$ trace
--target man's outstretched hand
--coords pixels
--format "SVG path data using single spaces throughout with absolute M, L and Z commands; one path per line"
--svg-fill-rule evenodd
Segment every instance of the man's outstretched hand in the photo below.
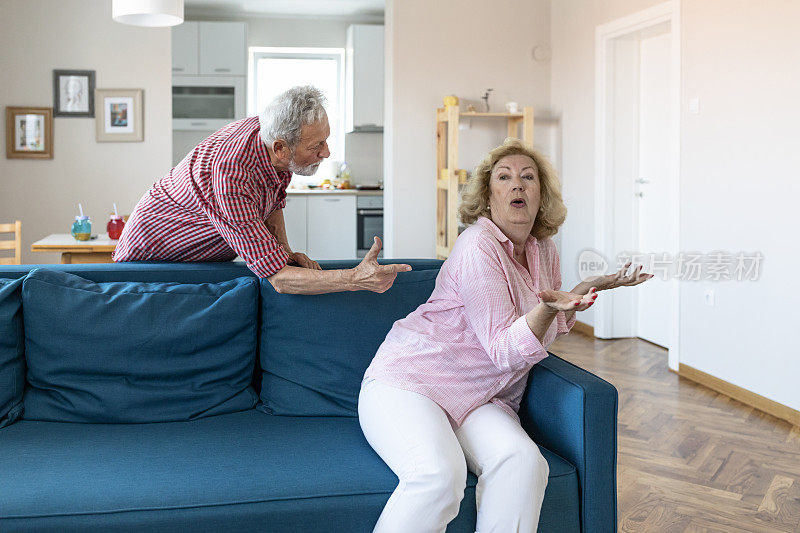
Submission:
M 392 285 L 396 277 L 398 272 L 412 271 L 412 267 L 407 264 L 402 264 L 380 265 L 377 260 L 378 255 L 382 247 L 381 241 L 378 237 L 374 237 L 374 243 L 363 259 L 361 263 L 352 270 L 352 282 L 357 288 L 357 290 L 368 290 L 380 293 L 387 291 Z

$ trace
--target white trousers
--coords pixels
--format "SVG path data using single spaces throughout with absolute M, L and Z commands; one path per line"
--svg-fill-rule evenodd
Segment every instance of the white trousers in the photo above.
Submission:
M 375 527 L 374 532 L 389 533 L 444 532 L 448 523 L 457 516 L 464 493 L 468 469 L 478 476 L 476 491 L 477 517 L 476 532 L 536 532 L 550 468 L 538 448 L 515 419 L 495 404 L 487 403 L 469 414 L 460 428 L 454 431 L 444 410 L 424 395 L 390 386 L 378 380 L 371 380 L 362 386 L 358 402 L 359 422 L 368 442 L 399 478 L 399 484 L 389 499 Z

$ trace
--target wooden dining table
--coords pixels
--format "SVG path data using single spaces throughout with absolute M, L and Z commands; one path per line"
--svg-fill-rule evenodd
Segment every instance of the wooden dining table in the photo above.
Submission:
M 112 254 L 119 240 L 109 238 L 107 233 L 97 235 L 97 238 L 86 241 L 80 241 L 68 234 L 52 234 L 31 244 L 31 252 L 61 252 L 61 264 L 95 263 L 113 263 Z

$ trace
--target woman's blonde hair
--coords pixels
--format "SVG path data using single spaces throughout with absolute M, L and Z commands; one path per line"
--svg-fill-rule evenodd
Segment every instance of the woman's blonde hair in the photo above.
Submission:
M 481 215 L 491 219 L 489 205 L 491 172 L 498 161 L 507 156 L 520 154 L 530 157 L 535 163 L 540 185 L 541 205 L 530 234 L 540 240 L 556 234 L 566 217 L 567 209 L 563 202 L 559 182 L 555 171 L 552 166 L 542 154 L 524 145 L 519 139 L 507 138 L 503 144 L 492 150 L 477 167 L 465 187 L 459 212 L 462 223 L 472 225 Z

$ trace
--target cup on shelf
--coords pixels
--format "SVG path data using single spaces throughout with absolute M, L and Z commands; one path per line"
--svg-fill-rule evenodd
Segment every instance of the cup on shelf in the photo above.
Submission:
M 508 113 L 518 113 L 519 111 L 519 106 L 517 102 L 507 102 L 505 105 L 506 109 Z

